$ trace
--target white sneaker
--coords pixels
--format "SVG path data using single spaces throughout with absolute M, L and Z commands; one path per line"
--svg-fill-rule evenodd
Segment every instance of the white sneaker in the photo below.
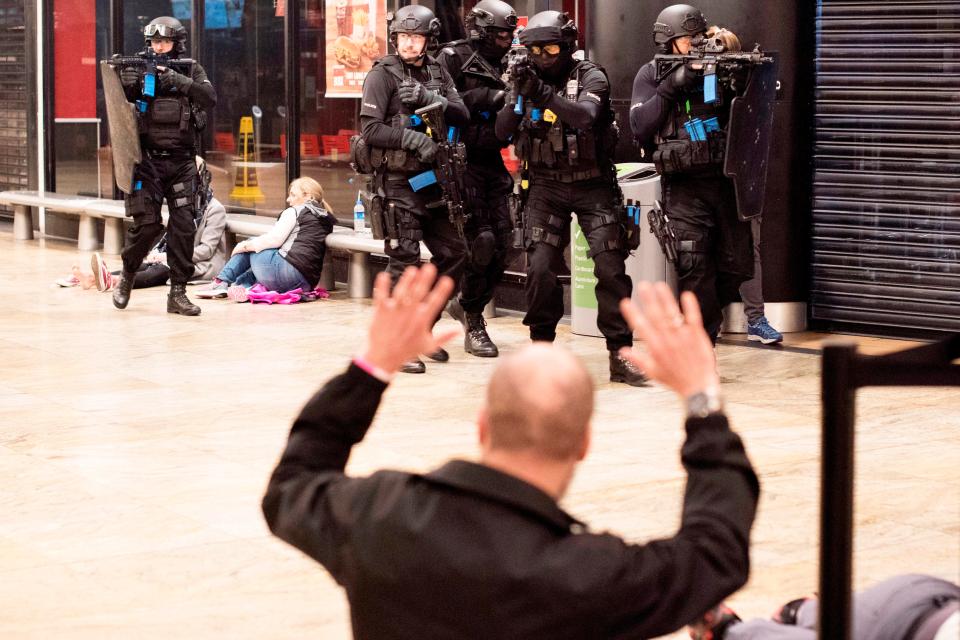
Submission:
M 96 288 L 101 292 L 107 291 L 112 288 L 112 275 L 101 255 L 96 251 L 91 258 L 91 267 L 94 276 Z
M 226 298 L 227 296 L 228 288 L 230 287 L 229 283 L 217 280 L 215 280 L 207 286 L 197 289 L 194 293 L 195 297 L 202 299 Z

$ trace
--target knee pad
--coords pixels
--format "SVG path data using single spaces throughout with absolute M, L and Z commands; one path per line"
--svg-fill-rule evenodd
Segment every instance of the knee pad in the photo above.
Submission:
M 471 262 L 476 266 L 482 268 L 487 266 L 491 263 L 497 248 L 496 238 L 492 232 L 488 230 L 484 230 L 477 234 L 471 244 Z

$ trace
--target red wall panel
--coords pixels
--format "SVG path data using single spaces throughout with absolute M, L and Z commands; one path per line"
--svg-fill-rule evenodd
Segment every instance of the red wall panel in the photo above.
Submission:
M 95 0 L 54 0 L 54 22 L 55 118 L 96 118 L 97 61 L 96 56 L 96 17 Z

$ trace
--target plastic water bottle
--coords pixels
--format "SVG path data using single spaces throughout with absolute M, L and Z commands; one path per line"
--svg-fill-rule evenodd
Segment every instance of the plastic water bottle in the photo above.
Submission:
M 357 199 L 353 209 L 354 217 L 354 229 L 356 234 L 362 235 L 366 235 L 365 209 L 359 191 L 358 193 Z

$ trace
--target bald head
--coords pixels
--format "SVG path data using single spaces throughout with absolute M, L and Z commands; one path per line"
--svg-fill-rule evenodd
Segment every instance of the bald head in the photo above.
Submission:
M 556 460 L 576 459 L 582 454 L 593 409 L 593 381 L 581 362 L 566 350 L 546 343 L 535 343 L 504 359 L 494 372 L 487 388 L 486 409 L 491 450 L 525 451 Z

